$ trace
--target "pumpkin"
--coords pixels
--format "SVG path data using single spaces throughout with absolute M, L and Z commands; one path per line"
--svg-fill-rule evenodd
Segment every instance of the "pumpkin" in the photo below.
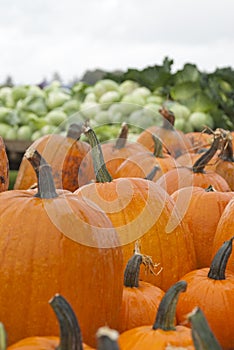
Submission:
M 213 140 L 213 134 L 204 132 L 193 131 L 185 134 L 186 138 L 188 138 L 192 145 L 192 151 L 195 153 L 202 149 L 207 148 L 209 148 Z
M 166 350 L 170 345 L 172 348 L 194 349 L 190 328 L 179 325 L 175 325 L 176 311 L 176 307 L 179 296 L 180 293 L 186 290 L 186 281 L 180 281 L 173 285 L 165 294 L 159 306 L 154 324 L 137 327 L 120 334 L 119 338 L 119 342 L 121 350 L 159 349 Z
M 4 142 L 1 136 L 0 137 L 0 192 L 7 191 L 9 186 L 9 163 L 6 151 Z
M 234 214 L 234 200 L 231 200 L 227 205 L 224 210 L 222 214 L 218 223 L 213 242 L 212 251 L 212 257 L 214 257 L 217 251 L 224 241 L 228 240 L 233 236 L 234 226 L 234 222 L 233 218 Z M 234 273 L 234 254 L 232 253 L 229 259 L 227 267 L 230 270 Z
M 94 176 L 93 171 L 92 161 L 90 157 L 85 157 L 88 153 L 90 149 L 89 144 L 83 141 L 78 141 L 82 132 L 82 127 L 78 124 L 71 124 L 66 137 L 58 134 L 52 134 L 43 136 L 34 142 L 31 146 L 41 154 L 52 167 L 54 181 L 56 188 L 68 190 L 72 192 L 84 184 L 92 180 Z M 37 180 L 35 173 L 26 158 L 23 156 L 19 169 L 16 180 L 14 185 L 14 189 L 27 189 L 36 184 Z
M 141 133 L 137 139 L 137 141 L 152 152 L 154 151 L 154 142 L 152 138 L 152 134 L 157 135 L 161 140 L 163 144 L 163 148 L 165 153 L 169 153 L 171 155 L 175 158 L 184 153 L 192 149 L 192 144 L 182 131 L 174 129 L 174 125 L 175 117 L 173 113 L 166 108 L 164 106 L 160 111 L 163 118 L 163 122 L 162 126 L 152 126 L 148 128 Z
M 121 311 L 120 315 L 121 321 L 119 332 L 121 333 L 129 329 L 144 325 L 152 324 L 155 318 L 155 315 L 161 300 L 164 295 L 164 291 L 157 287 L 149 283 L 143 281 L 139 279 L 140 267 L 143 264 L 150 268 L 151 261 L 149 257 L 141 254 L 138 248 L 138 246 L 136 243 L 135 250 L 133 255 L 129 260 L 125 269 L 124 276 L 124 285 L 122 303 Z
M 216 190 L 225 192 L 226 191 L 230 191 L 230 188 L 225 179 L 221 176 L 213 171 L 204 171 L 205 167 L 212 158 L 218 149 L 221 141 L 222 141 L 223 135 L 219 128 L 214 133 L 214 140 L 210 148 L 197 159 L 192 168 L 188 167 L 180 167 L 171 170 L 166 173 L 157 180 L 157 184 L 166 190 L 170 194 L 183 187 L 196 186 L 206 188 L 211 184 Z
M 118 234 L 119 240 L 122 247 L 124 266 L 126 265 L 134 250 L 135 241 L 138 240 L 142 250 L 152 257 L 152 260 L 157 263 L 163 268 L 161 273 L 157 275 L 149 274 L 141 274 L 140 276 L 144 281 L 149 282 L 165 290 L 179 279 L 185 269 L 188 273 L 195 265 L 195 254 L 191 236 L 186 233 L 182 222 L 180 222 L 178 213 L 174 207 L 174 203 L 168 194 L 152 181 L 138 178 L 119 178 L 113 180 L 106 168 L 104 162 L 101 148 L 95 133 L 91 128 L 86 128 L 85 133 L 92 147 L 93 163 L 95 168 L 96 178 L 96 182 L 85 185 L 73 193 L 82 199 L 96 203 L 109 217 Z M 184 265 L 184 256 L 186 261 Z
M 197 186 L 182 188 L 176 191 L 171 195 L 173 200 L 176 202 L 177 208 L 180 212 L 183 223 L 187 225 L 188 231 L 192 236 L 196 254 L 197 268 L 206 267 L 210 265 L 212 257 L 212 249 L 214 237 L 219 220 L 226 206 L 234 196 L 234 192 L 225 192 L 217 191 L 211 186 L 205 189 Z
M 123 272 L 122 263 L 122 253 L 116 233 L 110 221 L 101 209 L 94 204 L 89 207 L 86 202 L 78 198 L 68 191 L 56 190 L 54 185 L 51 168 L 35 149 L 29 148 L 25 155 L 37 173 L 38 183 L 38 190 L 15 190 L 0 193 L 0 210 L 2 214 L 0 218 L 0 319 L 4 323 L 9 335 L 9 345 L 23 338 L 38 335 L 57 335 L 58 331 L 52 312 L 48 306 L 48 300 L 56 293 L 60 293 L 72 303 L 75 312 L 78 316 L 85 343 L 94 346 L 96 342 L 95 334 L 99 327 L 107 323 L 113 328 L 118 328 L 123 286 L 122 279 Z
M 192 331 L 192 336 L 193 340 L 196 350 L 204 350 L 208 349 L 217 350 L 222 350 L 222 349 L 218 341 L 211 330 L 206 318 L 203 312 L 199 307 L 195 307 L 192 311 L 192 312 L 188 314 L 188 319 L 191 325 Z
M 58 294 L 56 294 L 49 302 L 53 309 L 56 315 L 59 324 L 60 332 L 60 337 L 52 336 L 41 336 L 29 337 L 21 340 L 8 347 L 7 350 L 39 350 L 43 349 L 47 350 L 58 349 L 62 350 L 73 349 L 87 350 L 92 348 L 82 343 L 82 337 L 80 327 L 78 321 L 74 312 L 70 305 L 64 297 Z
M 128 125 L 125 123 L 123 123 L 121 129 L 119 136 L 115 142 L 111 141 L 101 144 L 104 159 L 107 169 L 111 176 L 113 176 L 120 165 L 128 158 L 132 155 L 141 152 L 146 151 L 145 147 L 136 142 L 131 142 L 127 140 L 128 132 Z
M 187 282 L 187 289 L 178 302 L 177 311 L 178 322 L 184 324 L 187 318 L 187 314 L 196 306 L 200 307 L 203 311 L 208 322 L 211 328 L 224 350 L 230 350 L 234 348 L 233 319 L 234 301 L 233 297 L 234 293 L 234 274 L 230 271 L 226 271 L 227 262 L 232 250 L 233 237 L 231 239 L 223 243 L 213 259 L 210 267 L 194 270 L 182 277 L 183 280 Z
M 177 164 L 174 158 L 168 154 L 163 154 L 162 149 L 162 142 L 154 134 L 153 137 L 155 144 L 155 148 L 153 153 L 148 151 L 140 152 L 128 158 L 119 166 L 114 174 L 113 178 L 126 177 L 138 177 L 145 178 L 149 174 L 153 167 L 157 166 L 158 170 L 152 180 L 155 181 L 161 177 L 163 173 L 165 173 L 171 169 L 176 168 Z

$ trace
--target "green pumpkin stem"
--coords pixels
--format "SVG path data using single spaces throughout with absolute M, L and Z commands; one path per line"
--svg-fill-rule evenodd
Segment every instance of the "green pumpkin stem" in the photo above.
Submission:
M 71 138 L 75 140 L 79 140 L 83 132 L 83 124 L 85 123 L 81 122 L 79 123 L 74 123 L 70 124 L 68 129 L 66 137 Z
M 7 348 L 7 336 L 4 325 L 2 325 L 4 324 L 0 322 L 0 350 L 6 350 Z
M 143 261 L 143 258 L 141 254 L 137 253 L 135 253 L 128 261 L 127 265 L 124 272 L 124 286 L 133 288 L 134 287 L 138 288 L 139 286 L 139 281 L 140 267 Z
M 223 244 L 214 257 L 212 261 L 208 275 L 209 278 L 216 280 L 225 280 L 225 273 L 228 260 L 232 252 L 232 244 L 234 237 L 230 239 L 223 243 Z
M 222 135 L 218 128 L 218 130 L 214 133 L 214 139 L 209 149 L 201 155 L 201 157 L 194 163 L 193 168 L 192 167 L 194 173 L 204 173 L 204 169 L 205 167 L 212 158 L 217 151 L 219 147 Z
M 31 147 L 26 150 L 24 157 L 25 156 L 32 166 L 36 174 L 37 178 L 38 190 L 37 194 L 35 194 L 35 197 L 38 197 L 44 199 L 49 199 L 53 198 L 58 197 L 55 186 L 52 173 L 52 170 L 50 166 L 46 161 L 40 154 L 38 151 Z
M 180 293 L 185 291 L 187 287 L 187 285 L 186 281 L 180 281 L 176 283 L 170 288 L 169 288 L 162 299 L 158 309 L 155 322 L 153 326 L 154 331 L 155 329 L 161 329 L 165 331 L 175 330 L 175 323 L 176 309 L 179 296 Z
M 120 349 L 118 344 L 117 341 L 119 336 L 118 332 L 107 327 L 102 327 L 98 329 L 97 334 L 97 350 L 118 350 Z
M 222 350 L 222 349 L 218 341 L 211 330 L 205 317 L 202 311 L 199 307 L 196 307 L 188 316 L 188 318 L 191 324 L 192 328 L 192 336 L 194 345 L 196 350 Z
M 154 178 L 156 174 L 160 169 L 160 167 L 156 165 L 157 166 L 154 166 L 152 170 L 150 172 L 145 178 L 147 180 L 153 181 Z
M 95 173 L 96 177 L 96 181 L 101 183 L 110 182 L 112 181 L 112 178 L 107 169 L 104 160 L 102 151 L 101 146 L 94 131 L 90 127 L 86 127 L 83 131 L 87 137 L 92 149 L 91 149 L 94 168 Z
M 60 343 L 57 350 L 66 350 L 70 349 L 75 350 L 83 350 L 82 337 L 80 327 L 75 314 L 71 307 L 64 297 L 58 294 L 56 294 L 49 302 L 52 308 L 55 313 L 59 323 L 60 331 Z
M 163 151 L 162 141 L 154 134 L 152 136 L 154 143 L 154 148 L 153 155 L 158 158 L 164 158 Z
M 121 149 L 125 147 L 127 141 L 128 131 L 128 127 L 127 123 L 124 122 L 121 127 L 121 130 L 119 135 L 116 141 L 114 148 L 119 149 Z

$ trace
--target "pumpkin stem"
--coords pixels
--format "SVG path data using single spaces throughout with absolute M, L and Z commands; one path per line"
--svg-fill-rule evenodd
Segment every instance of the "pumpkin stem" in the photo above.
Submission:
M 128 131 L 128 127 L 127 123 L 123 122 L 125 123 L 122 123 L 121 130 L 119 135 L 116 141 L 114 148 L 119 149 L 121 149 L 125 147 L 127 141 Z
M 109 328 L 107 327 L 102 327 L 98 329 L 97 334 L 97 350 L 119 350 L 119 346 L 117 342 L 119 335 L 117 331 Z
M 6 350 L 7 346 L 7 336 L 4 325 L 2 325 L 4 324 L 0 322 L 0 350 Z
M 156 174 L 160 169 L 160 167 L 156 165 L 156 166 L 153 167 L 153 168 L 150 172 L 144 179 L 152 181 Z
M 232 141 L 229 139 L 228 139 L 219 155 L 219 158 L 225 161 L 234 162 L 233 154 L 233 150 Z
M 173 130 L 174 128 L 175 117 L 173 112 L 168 110 L 164 105 L 161 109 L 159 109 L 160 114 L 163 116 L 163 123 L 162 128 L 170 130 Z
M 139 280 L 140 266 L 143 260 L 142 255 L 138 253 L 135 253 L 128 261 L 127 265 L 124 272 L 124 286 L 133 288 L 134 287 L 138 288 L 139 286 Z
M 195 307 L 193 311 L 188 315 L 188 318 L 191 324 L 192 328 L 192 336 L 195 347 L 196 350 L 222 350 L 222 349 L 218 341 L 211 330 L 205 317 L 203 312 L 202 311 L 199 307 Z
M 38 197 L 44 199 L 49 199 L 54 198 L 58 196 L 54 183 L 51 167 L 46 161 L 40 154 L 39 152 L 31 147 L 26 150 L 24 157 L 25 156 L 32 166 L 36 174 L 37 178 L 38 188 L 38 192 L 33 196 Z
M 232 252 L 232 244 L 234 237 L 234 235 L 231 239 L 223 243 L 223 244 L 214 257 L 212 261 L 208 275 L 209 278 L 216 280 L 225 280 L 225 272 L 228 261 L 229 258 Z
M 160 329 L 167 331 L 174 330 L 175 330 L 175 322 L 176 308 L 178 300 L 179 295 L 180 293 L 185 291 L 187 287 L 187 285 L 186 281 L 179 281 L 169 288 L 162 299 L 159 306 L 155 322 L 153 326 L 153 330 Z
M 68 129 L 66 137 L 71 138 L 75 140 L 79 140 L 83 132 L 83 125 L 84 123 L 82 122 L 78 122 L 80 123 L 74 123 L 70 124 Z
M 75 314 L 71 307 L 64 297 L 63 297 L 57 293 L 49 302 L 55 313 L 59 323 L 60 329 L 60 343 L 57 350 L 66 350 L 70 349 L 77 350 L 83 350 L 82 337 L 80 327 Z
M 204 169 L 205 167 L 212 158 L 218 149 L 222 135 L 219 129 L 217 129 L 214 134 L 214 139 L 212 143 L 210 148 L 205 152 L 204 152 L 198 160 L 194 163 L 193 168 L 192 168 L 194 173 L 204 173 Z
M 152 134 L 152 136 L 154 143 L 154 150 L 153 155 L 158 158 L 164 158 L 163 154 L 163 150 L 162 141 L 154 134 Z
M 212 185 L 209 185 L 205 190 L 205 192 L 215 192 L 216 191 Z
M 94 130 L 89 127 L 84 127 L 83 131 L 87 137 L 91 146 L 92 158 L 96 177 L 96 181 L 101 183 L 110 182 L 112 181 L 112 178 L 107 169 L 105 164 L 101 146 L 94 131 Z

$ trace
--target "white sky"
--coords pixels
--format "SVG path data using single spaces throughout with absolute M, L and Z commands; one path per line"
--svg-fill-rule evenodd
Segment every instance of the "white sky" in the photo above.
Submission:
M 200 70 L 211 71 L 218 67 L 230 66 L 234 67 L 234 0 L 228 0 L 84 0 L 68 0 L 64 1 L 50 0 L 0 0 L 1 11 L 0 20 L 0 83 L 4 80 L 7 75 L 11 75 L 15 83 L 38 83 L 44 78 L 50 79 L 53 73 L 57 70 L 65 82 L 75 77 L 81 77 L 87 69 L 101 68 L 108 70 L 132 68 L 143 68 L 149 65 L 162 64 L 165 55 L 174 60 L 173 69 L 180 69 L 185 62 L 195 63 Z

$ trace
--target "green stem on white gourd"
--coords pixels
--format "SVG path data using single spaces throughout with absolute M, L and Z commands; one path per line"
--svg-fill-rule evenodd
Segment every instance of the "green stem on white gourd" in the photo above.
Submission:
M 107 169 L 104 160 L 102 151 L 101 146 L 94 131 L 89 127 L 83 129 L 83 131 L 87 137 L 89 142 L 91 146 L 92 157 L 93 161 L 94 169 L 96 177 L 96 181 L 101 183 L 110 182 L 112 181 L 112 178 Z
M 75 314 L 70 305 L 65 298 L 58 294 L 56 294 L 49 302 L 52 308 L 55 313 L 59 323 L 60 331 L 60 343 L 57 350 L 83 350 L 82 337 L 80 327 Z

